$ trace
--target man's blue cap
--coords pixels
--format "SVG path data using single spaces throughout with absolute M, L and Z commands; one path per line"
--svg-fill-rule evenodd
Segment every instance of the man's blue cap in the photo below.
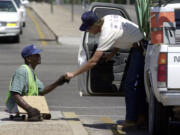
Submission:
M 32 45 L 25 46 L 22 50 L 21 53 L 22 57 L 24 58 L 31 55 L 39 54 L 42 50 L 36 48 L 36 46 L 32 44 Z
M 98 21 L 98 18 L 95 12 L 90 11 L 86 11 L 88 12 L 83 13 L 81 17 L 82 21 L 82 24 L 79 29 L 82 31 L 85 31 L 90 27 L 96 22 Z

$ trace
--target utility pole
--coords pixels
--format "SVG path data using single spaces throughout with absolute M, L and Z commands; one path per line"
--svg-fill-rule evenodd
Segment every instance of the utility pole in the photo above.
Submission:
M 128 6 L 129 4 L 130 6 L 130 0 L 126 0 Z
M 83 0 L 82 3 L 82 7 L 84 11 L 86 11 L 89 5 L 90 1 L 88 0 Z
M 114 3 L 114 0 L 110 0 L 113 2 L 110 3 Z
M 55 0 L 50 0 L 51 11 L 52 15 L 54 10 L 53 9 L 53 1 Z
M 73 23 L 74 19 L 74 0 L 71 0 L 71 20 Z

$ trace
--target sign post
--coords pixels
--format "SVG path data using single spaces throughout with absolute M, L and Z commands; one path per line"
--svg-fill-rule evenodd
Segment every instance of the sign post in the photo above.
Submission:
M 71 0 L 71 20 L 73 23 L 74 19 L 74 0 Z
M 53 9 L 53 1 L 55 0 L 50 0 L 51 11 L 52 15 L 54 10 Z

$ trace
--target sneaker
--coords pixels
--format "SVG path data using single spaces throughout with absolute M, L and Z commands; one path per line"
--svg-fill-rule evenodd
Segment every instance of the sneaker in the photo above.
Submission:
M 123 135 L 127 135 L 127 134 L 124 130 L 123 126 L 121 125 L 116 125 L 115 131 L 116 130 L 118 134 Z

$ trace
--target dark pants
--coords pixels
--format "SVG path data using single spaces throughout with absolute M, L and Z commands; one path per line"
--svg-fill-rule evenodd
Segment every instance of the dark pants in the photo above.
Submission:
M 126 120 L 133 120 L 133 121 L 137 120 L 138 116 L 142 114 L 145 114 L 146 110 L 146 96 L 144 86 L 144 59 L 143 52 L 142 48 L 138 47 L 133 47 L 130 52 L 130 56 L 129 56 L 126 70 L 123 87 L 124 92 L 125 96 L 126 108 Z

